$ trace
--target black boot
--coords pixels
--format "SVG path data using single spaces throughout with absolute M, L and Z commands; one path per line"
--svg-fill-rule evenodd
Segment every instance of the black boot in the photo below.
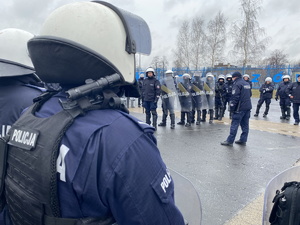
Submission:
M 263 117 L 266 117 L 268 115 L 269 107 L 270 106 L 266 106 L 265 111 L 263 115 Z
M 146 123 L 150 125 L 151 123 L 151 116 L 150 112 L 148 113 L 146 113 Z
M 162 122 L 157 125 L 159 126 L 166 126 L 166 122 L 167 114 L 163 113 L 162 120 Z
M 170 114 L 171 124 L 171 129 L 174 129 L 175 127 L 175 114 Z
M 199 125 L 201 120 L 201 110 L 197 110 L 197 118 L 196 125 Z
M 215 117 L 212 119 L 217 120 L 219 117 L 219 107 L 216 107 L 215 110 Z
M 289 107 L 287 107 L 286 113 L 287 111 L 286 118 L 284 119 L 289 120 L 290 118 L 291 108 Z
M 180 122 L 176 123 L 179 125 L 184 125 L 185 123 L 185 112 L 181 112 L 181 118 Z
M 212 124 L 213 122 L 213 118 L 214 110 L 212 109 L 210 109 L 209 112 L 210 115 L 209 124 Z
M 206 122 L 206 118 L 207 110 L 203 110 L 202 113 L 202 117 L 201 122 Z
M 284 108 L 281 108 L 282 117 L 281 115 L 280 118 L 281 119 L 286 119 L 286 116 Z
M 196 111 L 194 110 L 192 110 L 191 113 L 191 120 L 190 118 L 191 122 L 190 120 L 191 123 L 195 123 L 195 115 Z
M 258 117 L 260 108 L 260 106 L 257 106 L 256 110 L 256 114 L 255 112 L 254 117 Z
M 152 118 L 153 116 L 152 121 L 152 125 L 155 129 L 156 131 L 157 127 L 157 115 L 156 111 L 154 112 L 152 112 Z
M 223 110 L 221 106 L 219 109 L 219 115 L 218 120 L 221 121 L 222 119 L 222 114 Z
M 187 114 L 187 124 L 186 122 L 185 127 L 190 127 L 191 125 L 191 114 L 193 113 L 190 112 L 185 113 Z

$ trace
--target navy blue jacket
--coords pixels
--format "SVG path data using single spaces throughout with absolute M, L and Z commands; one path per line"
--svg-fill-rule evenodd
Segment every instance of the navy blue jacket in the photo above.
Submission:
M 112 214 L 119 225 L 136 225 L 147 224 L 151 225 L 162 224 L 183 225 L 184 221 L 181 214 L 174 203 L 174 184 L 166 166 L 162 160 L 161 156 L 156 144 L 156 140 L 153 134 L 154 128 L 121 111 L 108 109 L 88 111 L 85 116 L 77 117 L 62 139 L 57 165 L 58 185 L 58 192 L 62 217 L 76 218 L 89 217 L 101 218 Z M 65 100 L 65 94 L 59 93 L 46 102 L 38 113 L 38 117 L 48 117 L 62 110 L 59 99 Z
M 161 90 L 160 83 L 155 77 L 151 78 L 147 78 L 149 77 L 145 78 L 143 82 L 142 91 L 143 101 L 157 102 L 158 99 L 161 93 Z
M 286 94 L 293 96 L 294 97 L 290 100 L 294 103 L 295 103 L 299 104 L 300 102 L 300 82 L 293 82 L 291 85 L 290 84 L 286 90 Z
M 233 84 L 232 92 L 232 96 L 230 102 L 230 111 L 235 112 L 251 110 L 252 109 L 251 98 L 251 89 L 250 84 L 243 79 L 241 78 L 236 78 L 236 79 Z
M 0 137 L 6 135 L 8 131 L 11 126 L 20 116 L 23 110 L 32 104 L 33 104 L 33 99 L 41 94 L 42 90 L 38 87 L 30 84 L 36 83 L 35 79 L 28 75 L 24 75 L 26 76 L 22 76 L 7 78 L 9 77 L 0 78 L 0 129 L 1 127 Z
M 224 88 L 224 93 L 223 91 L 224 95 L 224 98 L 228 100 L 230 100 L 230 99 L 232 95 L 233 82 L 231 81 L 227 81 L 226 83 L 225 81 Z
M 265 99 L 271 99 L 273 95 L 274 86 L 271 82 L 270 84 L 265 83 L 263 84 L 262 85 L 259 90 L 260 92 L 260 98 Z
M 288 94 L 290 94 L 286 92 L 286 90 L 291 83 L 289 82 L 282 82 L 279 84 L 279 88 L 278 86 L 276 93 L 276 97 L 274 98 L 278 98 L 278 96 L 282 99 L 284 99 L 289 98 Z

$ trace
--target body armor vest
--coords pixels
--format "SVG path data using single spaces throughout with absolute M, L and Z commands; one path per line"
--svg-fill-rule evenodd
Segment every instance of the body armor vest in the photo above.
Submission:
M 60 218 L 59 200 L 57 194 L 57 173 L 56 164 L 60 142 L 65 132 L 73 122 L 76 117 L 85 113 L 79 106 L 71 109 L 65 109 L 50 117 L 44 118 L 39 118 L 34 115 L 42 103 L 38 102 L 31 106 L 19 119 L 12 127 L 9 132 L 7 161 L 5 183 L 5 197 L 8 208 L 9 214 L 14 225 L 77 225 L 92 224 L 96 225 L 113 224 L 114 220 L 112 217 L 104 219 L 96 218 L 81 218 L 76 219 Z M 3 196 L 1 200 L 1 205 L 3 205 Z

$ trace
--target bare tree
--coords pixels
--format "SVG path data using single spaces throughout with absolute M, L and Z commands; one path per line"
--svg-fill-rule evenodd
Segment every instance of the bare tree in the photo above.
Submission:
M 190 67 L 191 58 L 190 53 L 190 44 L 191 46 L 190 37 L 190 26 L 188 21 L 186 19 L 181 25 L 181 26 L 178 32 L 177 39 L 177 47 L 175 51 L 174 50 L 175 56 L 175 60 L 179 62 L 182 65 L 186 67 Z
M 203 62 L 205 58 L 206 44 L 206 36 L 204 30 L 204 21 L 203 19 L 199 17 L 195 17 L 192 21 L 190 33 L 190 47 L 191 65 L 197 70 Z
M 207 43 L 208 49 L 207 53 L 209 57 L 211 67 L 213 68 L 217 60 L 218 61 L 220 62 L 223 58 L 223 53 L 226 42 L 226 19 L 223 14 L 219 11 L 215 18 L 209 21 L 207 28 L 208 28 L 207 37 Z
M 241 3 L 242 19 L 233 23 L 231 30 L 231 35 L 233 39 L 233 49 L 231 53 L 236 59 L 240 63 L 244 66 L 250 63 L 255 63 L 258 58 L 262 56 L 270 39 L 269 37 L 266 37 L 264 28 L 261 28 L 257 20 L 257 17 L 261 9 L 260 5 L 262 0 L 240 0 Z
M 265 60 L 266 64 L 271 66 L 274 67 L 281 67 L 285 65 L 287 62 L 288 64 L 287 54 L 284 54 L 283 50 L 282 50 L 277 49 L 272 52 L 270 57 Z

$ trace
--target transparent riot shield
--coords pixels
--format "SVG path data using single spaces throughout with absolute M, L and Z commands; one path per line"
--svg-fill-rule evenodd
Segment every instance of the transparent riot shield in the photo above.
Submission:
M 179 97 L 180 107 L 182 112 L 190 112 L 192 109 L 192 101 L 191 90 L 192 86 L 191 83 L 188 83 L 180 82 L 177 84 L 178 92 L 178 99 Z
M 178 105 L 177 100 L 178 102 L 177 93 L 177 92 L 175 80 L 172 76 L 167 76 L 159 82 L 161 82 L 161 88 L 162 94 L 161 92 L 162 106 L 164 112 L 165 110 L 165 113 L 169 111 L 170 113 L 174 114 L 175 106 Z
M 283 186 L 285 182 L 296 181 L 300 182 L 300 166 L 294 166 L 280 173 L 276 176 L 270 181 L 269 182 L 266 188 L 264 198 L 263 214 L 262 223 L 264 225 L 269 225 L 269 218 L 273 205 L 272 201 L 276 193 L 276 190 L 280 190 Z
M 215 81 L 213 77 L 204 77 L 203 79 L 202 77 L 203 85 L 203 92 L 201 96 L 202 102 L 202 108 L 205 109 L 214 109 L 215 99 Z
M 187 225 L 200 225 L 202 220 L 202 209 L 201 205 L 200 198 L 192 183 L 181 175 L 175 171 L 171 169 L 169 169 L 175 186 L 175 203 L 181 212 L 185 220 L 186 224 Z

